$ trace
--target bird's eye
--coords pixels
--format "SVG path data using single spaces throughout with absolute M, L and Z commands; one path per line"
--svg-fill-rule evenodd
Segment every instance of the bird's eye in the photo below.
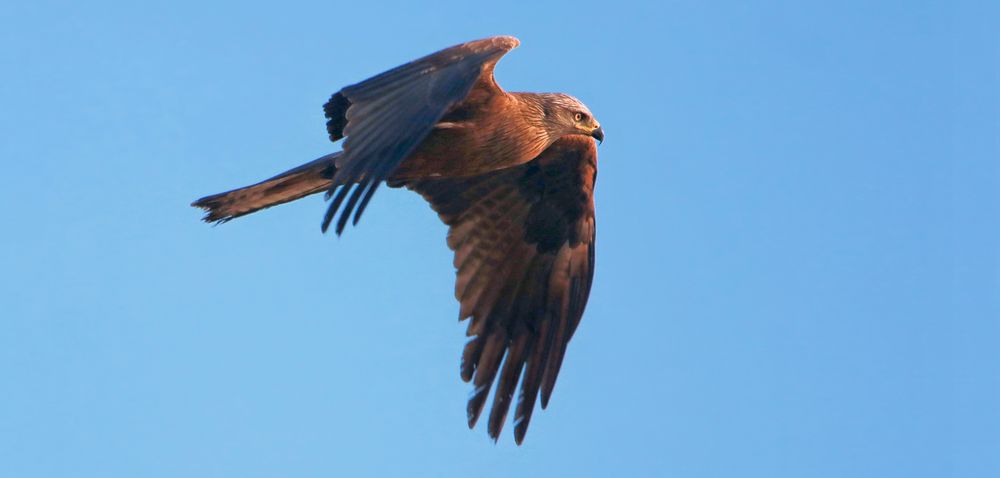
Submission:
M 585 116 L 583 113 L 579 113 L 579 112 L 575 114 L 574 119 L 578 122 L 583 120 Z

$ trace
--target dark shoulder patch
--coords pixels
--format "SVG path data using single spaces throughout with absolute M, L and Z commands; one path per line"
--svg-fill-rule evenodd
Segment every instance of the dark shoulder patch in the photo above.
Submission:
M 567 242 L 576 242 L 573 225 L 583 213 L 579 195 L 580 181 L 573 166 L 575 162 L 575 155 L 564 155 L 556 161 L 548 162 L 534 161 L 528 164 L 520 183 L 520 192 L 531 205 L 525 224 L 525 241 L 536 245 L 539 253 L 555 252 Z

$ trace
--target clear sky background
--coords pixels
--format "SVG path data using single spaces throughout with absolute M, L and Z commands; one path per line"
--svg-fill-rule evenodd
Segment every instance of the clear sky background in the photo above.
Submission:
M 698 477 L 1000 477 L 1000 39 L 997 2 L 846 1 L 834 2 L 561 2 L 530 6 L 499 2 L 168 2 L 32 2 L 0 5 L 0 152 L 3 173 L 0 281 L 0 475 L 12 477 L 647 476 Z M 459 324 L 445 227 L 415 193 L 385 189 L 376 195 L 361 224 L 340 238 L 319 233 L 324 200 L 314 197 L 214 228 L 187 204 L 200 196 L 250 183 L 336 149 L 327 141 L 321 105 L 338 88 L 448 45 L 496 34 L 513 34 L 523 41 L 498 67 L 498 81 L 509 90 L 569 92 L 586 102 L 606 129 L 597 188 L 598 234 L 597 274 L 588 310 L 570 348 L 549 410 L 536 414 L 523 447 L 514 446 L 509 423 L 497 445 L 464 424 L 468 387 L 457 375 L 466 324 Z

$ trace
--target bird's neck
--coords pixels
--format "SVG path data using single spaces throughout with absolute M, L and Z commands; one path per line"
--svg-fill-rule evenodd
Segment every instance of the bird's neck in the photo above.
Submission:
M 550 118 L 554 113 L 550 103 L 543 94 L 533 93 L 511 93 L 520 112 L 519 117 L 523 118 L 538 140 L 547 147 L 556 141 L 562 134 L 558 123 Z

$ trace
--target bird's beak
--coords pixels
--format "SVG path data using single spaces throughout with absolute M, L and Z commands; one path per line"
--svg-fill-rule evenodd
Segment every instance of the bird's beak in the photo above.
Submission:
M 604 132 L 602 126 L 598 126 L 592 131 L 591 136 L 594 138 L 600 142 L 598 143 L 603 143 L 604 137 Z

